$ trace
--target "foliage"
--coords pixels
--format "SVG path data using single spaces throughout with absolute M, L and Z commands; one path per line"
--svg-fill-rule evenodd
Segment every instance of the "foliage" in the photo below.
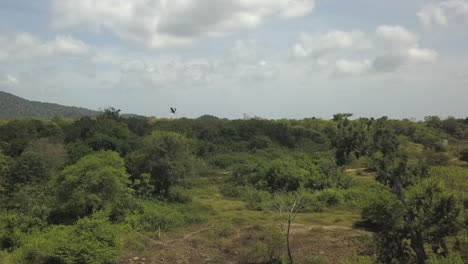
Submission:
M 468 162 L 468 149 L 466 149 L 460 152 L 460 160 L 467 162 Z
M 0 117 L 44 117 L 51 118 L 56 116 L 69 117 L 78 117 L 86 115 L 95 115 L 97 112 L 88 109 L 76 107 L 72 107 L 55 104 L 30 101 L 13 95 L 2 91 L 0 91 Z
M 235 252 L 244 262 L 286 263 L 283 236 L 278 228 L 245 223 L 257 218 L 264 224 L 279 221 L 278 217 L 272 217 L 273 199 L 280 192 L 287 196 L 300 192 L 301 204 L 299 219 L 302 224 L 316 218 L 341 225 L 342 217 L 327 218 L 324 211 L 338 211 L 352 215 L 346 224 L 351 222 L 358 210 L 362 210 L 362 220 L 355 225 L 373 231 L 375 247 L 369 248 L 368 257 L 355 258 L 354 263 L 368 263 L 379 260 L 384 263 L 414 261 L 416 249 L 433 250 L 427 254 L 428 263 L 457 263 L 459 255 L 466 262 L 466 233 L 468 200 L 467 169 L 457 159 L 466 145 L 464 138 L 468 132 L 468 119 L 429 117 L 423 122 L 382 118 L 352 118 L 351 114 L 336 114 L 331 121 L 311 117 L 301 120 L 268 120 L 257 118 L 242 120 L 228 120 L 206 115 L 197 119 L 164 119 L 122 116 L 120 109 L 108 108 L 94 115 L 73 119 L 55 118 L 51 120 L 19 119 L 0 121 L 0 240 L 2 261 L 9 263 L 114 263 L 119 255 L 121 223 L 125 225 L 125 233 L 138 235 L 139 239 L 200 222 L 210 217 L 241 219 L 245 222 L 220 221 L 215 227 L 215 234 L 222 237 L 221 244 L 230 240 L 241 243 Z M 206 199 L 207 192 L 217 192 L 217 187 L 231 201 Z M 203 203 L 227 212 L 217 217 Z M 193 184 L 210 187 L 200 191 Z M 243 210 L 248 213 L 248 217 L 236 215 Z M 320 263 L 322 259 L 314 258 L 309 263 Z M 232 212 L 226 202 L 232 203 Z
M 51 263 L 76 264 L 74 263 L 93 264 L 110 264 L 117 260 L 121 247 L 121 242 L 118 237 L 120 228 L 109 223 L 104 213 L 98 213 L 89 218 L 88 217 L 81 219 L 74 226 L 53 226 L 41 232 L 36 232 L 23 238 L 24 243 L 22 247 L 12 253 L 14 260 L 18 263 L 44 264 Z
M 304 156 L 300 156 L 293 159 L 280 159 L 274 160 L 268 163 L 263 160 L 258 158 L 245 162 L 241 165 L 234 166 L 232 176 L 229 180 L 236 185 L 251 185 L 258 189 L 272 192 L 281 191 L 296 191 L 303 187 L 312 190 L 322 190 L 326 188 L 347 188 L 350 184 L 350 178 L 341 170 L 335 168 L 328 170 L 328 173 L 316 163 Z
M 154 132 L 153 134 L 144 138 L 143 142 L 143 146 L 140 150 L 130 153 L 126 160 L 127 169 L 130 173 L 135 184 L 139 185 L 144 182 L 145 191 L 136 190 L 141 193 L 149 192 L 154 196 L 158 195 L 167 196 L 171 186 L 182 181 L 182 180 L 191 170 L 192 162 L 194 162 L 190 149 L 191 143 L 188 139 L 176 133 L 170 132 Z M 147 188 L 151 185 L 151 189 Z
M 54 143 L 51 139 L 45 138 L 42 138 L 35 140 L 30 143 L 29 147 L 26 148 L 26 151 L 36 152 L 47 164 L 48 168 L 53 170 L 57 170 L 62 169 L 65 164 L 68 158 L 68 154 L 63 144 L 59 143 Z
M 39 154 L 32 152 L 25 152 L 14 161 L 11 168 L 9 172 L 6 176 L 6 193 L 11 194 L 20 189 L 24 186 L 30 184 L 44 184 L 48 179 L 50 175 L 47 169 L 46 163 Z
M 194 204 L 169 204 L 157 201 L 147 201 L 143 200 L 139 202 L 140 206 L 138 207 L 141 208 L 125 218 L 125 222 L 129 224 L 136 230 L 153 232 L 161 230 L 162 231 L 166 231 L 176 227 L 180 227 L 185 225 L 199 222 L 203 214 L 207 212 L 207 209 Z
M 408 192 L 408 205 L 406 207 L 391 194 L 387 194 L 380 199 L 376 200 L 362 211 L 362 221 L 357 225 L 371 229 L 377 232 L 376 241 L 379 250 L 378 254 L 381 262 L 388 263 L 395 259 L 401 261 L 410 259 L 410 253 L 408 241 L 412 232 L 420 234 L 422 240 L 431 245 L 434 253 L 442 256 L 446 256 L 448 248 L 445 241 L 446 237 L 456 235 L 462 227 L 462 220 L 461 215 L 462 209 L 461 204 L 456 195 L 446 190 L 443 184 L 436 179 L 431 178 L 423 181 L 419 184 L 411 188 Z M 405 217 L 410 217 L 415 220 L 410 227 L 405 221 Z
M 463 264 L 465 263 L 461 257 L 456 255 L 450 255 L 447 257 L 440 257 L 434 256 L 430 258 L 428 264 Z
M 125 170 L 124 161 L 117 153 L 109 151 L 102 151 L 84 157 L 78 163 L 66 167 L 58 176 L 55 180 L 55 186 L 59 213 L 72 219 L 91 215 L 95 212 L 101 210 L 110 210 L 112 219 L 121 219 L 132 207 L 132 189 L 128 188 L 129 180 L 129 176 Z
M 91 154 L 94 150 L 86 144 L 82 142 L 76 142 L 74 143 L 70 143 L 65 146 L 66 149 L 68 154 L 66 162 L 66 165 L 72 165 L 79 161 L 82 158 L 87 155 Z

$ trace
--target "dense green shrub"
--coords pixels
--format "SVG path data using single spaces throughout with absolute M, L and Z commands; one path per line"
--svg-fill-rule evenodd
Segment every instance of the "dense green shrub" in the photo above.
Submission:
M 65 146 L 67 150 L 68 156 L 66 161 L 66 165 L 72 165 L 79 161 L 82 158 L 87 155 L 91 154 L 94 150 L 86 144 L 82 142 L 76 142 L 74 143 L 70 143 Z
M 117 152 L 107 151 L 101 151 L 84 157 L 76 164 L 66 167 L 58 176 L 55 180 L 56 196 L 58 214 L 65 219 L 54 219 L 59 222 L 67 219 L 71 220 L 90 215 L 97 211 L 104 210 L 109 210 L 113 220 L 121 219 L 134 206 L 132 194 L 133 190 L 128 187 L 129 183 L 129 176 L 125 170 L 124 161 Z
M 301 193 L 302 203 L 302 207 L 301 212 L 306 212 L 304 213 L 311 212 L 319 212 L 323 211 L 324 207 L 326 206 L 325 203 L 319 200 L 316 194 L 311 194 L 310 192 L 304 191 L 302 192 Z
M 160 231 L 158 230 L 166 231 L 174 228 L 183 226 L 188 224 L 197 223 L 208 213 L 208 209 L 197 204 L 169 204 L 158 201 L 146 200 L 148 201 L 141 200 L 139 206 L 141 209 L 126 217 L 125 222 L 129 224 L 133 229 L 141 231 Z
M 21 247 L 12 253 L 16 263 L 33 264 L 47 264 L 51 263 L 68 264 L 74 264 L 78 263 L 87 264 L 110 264 L 117 260 L 119 256 L 122 243 L 119 239 L 120 227 L 109 223 L 105 213 L 98 213 L 91 217 L 80 219 L 75 225 L 69 226 L 52 226 L 41 232 L 36 232 L 23 238 L 24 243 Z
M 171 132 L 155 132 L 143 139 L 143 146 L 141 149 L 131 153 L 126 158 L 126 166 L 131 175 L 132 181 L 142 180 L 143 174 L 150 175 L 149 184 L 153 187 L 151 196 L 167 196 L 171 187 L 175 184 L 181 183 L 182 179 L 192 172 L 191 170 L 195 160 L 191 151 L 191 141 L 185 137 L 177 133 Z
M 465 264 L 465 263 L 461 257 L 457 255 L 450 255 L 446 257 L 440 257 L 434 256 L 429 259 L 428 264 Z
M 49 178 L 50 174 L 47 168 L 47 165 L 45 161 L 39 154 L 32 152 L 25 152 L 15 159 L 10 170 L 10 174 L 7 174 L 6 183 L 6 191 L 12 193 L 17 190 L 26 185 L 31 184 L 44 184 Z
M 327 206 L 332 207 L 343 205 L 344 201 L 343 193 L 338 190 L 331 189 L 327 189 L 317 193 L 317 197 L 318 201 L 325 203 Z
M 249 187 L 244 189 L 244 193 L 242 194 L 241 199 L 246 202 L 248 208 L 255 210 L 267 210 L 271 208 L 272 197 L 270 193 L 266 191 L 260 190 L 258 190 L 254 188 Z

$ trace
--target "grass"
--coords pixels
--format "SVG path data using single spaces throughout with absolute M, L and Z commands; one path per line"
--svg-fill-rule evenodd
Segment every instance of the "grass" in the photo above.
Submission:
M 246 203 L 237 199 L 224 197 L 220 192 L 219 187 L 224 183 L 222 174 L 215 173 L 206 177 L 189 179 L 186 183 L 186 194 L 191 196 L 193 203 L 197 203 L 210 208 L 204 222 L 174 229 L 169 232 L 165 232 L 160 240 L 157 233 L 131 234 L 126 238 L 125 251 L 121 263 L 134 263 L 129 260 L 136 256 L 141 257 L 152 263 L 224 263 L 228 260 L 237 263 L 254 253 L 256 258 L 262 259 L 266 257 L 260 254 L 268 254 L 268 245 L 262 244 L 264 240 L 263 235 L 266 230 L 276 230 L 277 236 L 272 242 L 285 237 L 280 228 L 285 226 L 277 212 L 270 210 L 255 210 L 249 209 Z M 353 223 L 360 219 L 360 212 L 356 209 L 342 208 L 337 209 L 327 209 L 319 213 L 303 213 L 299 214 L 291 229 L 291 237 L 296 257 L 300 262 L 316 256 L 326 259 L 331 263 L 340 263 L 356 255 L 359 249 L 359 243 L 356 238 L 367 234 L 364 231 L 353 229 Z M 373 175 L 365 174 L 359 176 L 355 175 L 356 182 L 371 182 Z M 284 255 L 284 245 L 279 253 Z

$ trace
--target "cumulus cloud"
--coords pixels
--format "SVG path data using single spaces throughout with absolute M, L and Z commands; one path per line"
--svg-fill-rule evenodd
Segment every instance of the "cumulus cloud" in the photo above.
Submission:
M 372 62 L 369 60 L 361 60 L 363 61 L 355 60 L 351 60 L 341 59 L 337 61 L 336 61 L 333 73 L 334 76 L 341 76 L 358 75 L 362 75 L 367 73 L 371 70 L 372 66 Z
M 353 76 L 374 73 L 393 71 L 405 65 L 412 64 L 428 63 L 433 62 L 437 59 L 438 55 L 436 51 L 429 49 L 420 47 L 418 35 L 403 27 L 398 25 L 380 25 L 372 36 L 361 31 L 342 31 L 334 30 L 326 33 L 318 34 L 302 34 L 300 41 L 293 46 L 293 53 L 296 58 L 307 59 L 312 59 L 318 66 L 329 70 L 332 76 Z
M 29 33 L 19 33 L 11 36 L 0 36 L 0 46 L 2 47 L 0 50 L 0 60 L 24 60 L 43 57 L 66 56 L 81 56 L 89 54 L 91 49 L 88 45 L 81 41 L 68 36 L 58 36 L 54 39 L 49 41 L 45 41 L 37 38 Z
M 299 43 L 296 43 L 293 48 L 293 52 L 295 56 L 300 58 L 313 57 L 319 57 L 331 53 L 337 52 L 337 50 L 362 50 L 370 48 L 371 44 L 364 33 L 361 31 L 351 31 L 347 32 L 336 30 L 321 34 L 302 34 Z
M 377 37 L 383 40 L 385 44 L 389 44 L 398 47 L 406 46 L 414 44 L 418 41 L 418 36 L 407 29 L 401 26 L 397 25 L 391 26 L 393 25 L 382 25 L 377 28 L 376 33 Z
M 301 17 L 311 13 L 315 7 L 314 0 L 135 0 L 131 1 L 125 0 L 83 0 L 79 1 L 71 0 L 52 0 L 54 17 L 52 25 L 58 29 L 66 29 L 80 27 L 85 27 L 97 32 L 102 29 L 110 30 L 123 39 L 151 48 L 169 47 L 188 44 L 202 37 L 218 37 L 227 35 L 241 29 L 257 27 L 267 17 L 273 16 L 287 18 Z
M 152 89 L 167 88 L 186 88 L 202 86 L 211 84 L 220 78 L 220 67 L 217 61 L 204 58 L 182 58 L 167 56 L 158 56 L 158 57 L 139 59 L 130 59 L 122 61 L 120 65 L 121 78 L 120 85 L 126 87 L 132 87 L 136 82 L 144 87 Z
M 382 25 L 377 28 L 376 32 L 381 48 L 380 47 L 381 53 L 375 59 L 373 65 L 373 70 L 380 72 L 393 71 L 402 66 L 410 64 L 430 63 L 436 61 L 438 57 L 438 55 L 436 51 L 429 49 L 420 47 L 418 42 L 419 38 L 416 34 L 401 26 L 397 25 Z
M 449 24 L 449 20 L 454 19 L 462 19 L 466 23 L 468 23 L 468 0 L 445 0 L 442 1 L 430 3 L 423 7 L 417 14 L 421 23 L 424 28 L 428 30 L 436 26 L 446 26 Z

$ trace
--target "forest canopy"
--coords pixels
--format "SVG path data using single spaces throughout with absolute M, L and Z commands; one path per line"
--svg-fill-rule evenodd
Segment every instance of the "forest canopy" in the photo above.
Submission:
M 245 212 L 271 215 L 293 198 L 302 224 L 307 224 L 308 215 L 329 213 L 333 210 L 357 213 L 361 217 L 351 222 L 353 230 L 362 230 L 369 242 L 352 242 L 362 250 L 354 252 L 359 260 L 343 259 L 357 263 L 447 263 L 462 263 L 468 261 L 467 211 L 468 207 L 468 119 L 426 117 L 424 121 L 394 120 L 387 118 L 352 118 L 352 114 L 337 114 L 330 120 L 311 118 L 300 120 L 272 120 L 260 119 L 228 120 L 206 115 L 197 119 L 163 119 L 136 117 L 123 117 L 117 109 L 109 108 L 95 116 L 86 116 L 76 119 L 55 118 L 44 120 L 24 118 L 7 120 L 0 122 L 0 259 L 5 263 L 115 263 L 134 250 L 138 235 L 164 241 L 160 232 L 171 234 L 173 230 L 212 223 L 217 218 L 224 219 L 217 207 L 203 201 L 212 195 L 215 188 L 225 203 L 237 201 L 245 205 Z M 251 232 L 256 242 L 247 239 L 233 258 L 240 263 L 287 263 L 304 256 L 294 256 L 288 231 L 288 254 L 276 254 L 285 248 L 284 243 L 274 243 L 283 237 L 281 229 L 264 224 Z M 234 228 L 230 222 L 219 228 L 222 237 L 228 237 L 242 229 L 241 221 Z

